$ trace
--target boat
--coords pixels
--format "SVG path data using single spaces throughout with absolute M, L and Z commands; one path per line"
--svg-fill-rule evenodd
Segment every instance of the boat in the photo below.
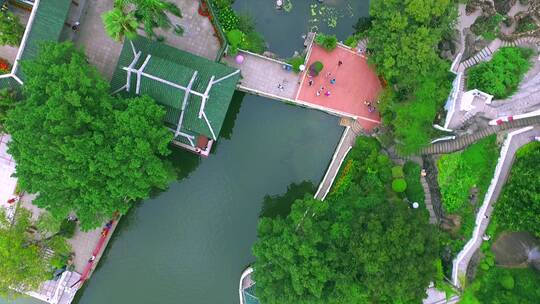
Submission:
M 239 288 L 239 292 L 240 304 L 258 304 L 260 303 L 258 299 L 255 295 L 255 282 L 252 278 L 253 268 L 250 266 L 243 271 L 240 279 Z

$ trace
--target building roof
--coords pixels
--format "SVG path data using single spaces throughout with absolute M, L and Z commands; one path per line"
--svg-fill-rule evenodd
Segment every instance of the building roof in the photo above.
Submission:
M 69 11 L 71 0 L 57 0 L 51 1 L 43 0 L 34 5 L 38 5 L 33 21 L 27 25 L 30 31 L 26 38 L 20 59 L 25 60 L 32 59 L 36 57 L 38 53 L 40 45 L 43 41 L 58 41 Z M 15 73 L 24 81 L 24 76 L 19 68 Z
M 166 109 L 167 113 L 165 120 L 168 126 L 175 131 L 175 137 L 184 137 L 183 142 L 187 141 L 194 146 L 198 133 L 217 140 L 237 84 L 240 78 L 239 70 L 206 59 L 148 39 L 143 37 L 139 37 L 134 40 L 125 42 L 111 84 L 112 92 L 122 92 L 131 95 L 140 95 L 147 94 L 155 100 Z
M 0 89 L 7 88 L 18 88 L 25 78 L 23 73 L 19 65 L 19 61 L 33 59 L 37 56 L 41 44 L 45 41 L 52 41 L 57 42 L 60 38 L 61 33 L 71 5 L 71 0 L 43 0 L 41 1 L 36 1 L 24 34 L 15 63 L 12 69 L 11 74 L 7 77 L 0 78 Z

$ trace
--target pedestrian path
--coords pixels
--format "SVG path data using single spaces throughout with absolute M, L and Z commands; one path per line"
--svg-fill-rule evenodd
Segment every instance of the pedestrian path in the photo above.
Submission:
M 358 134 L 353 131 L 354 127 L 347 127 L 344 132 L 340 141 L 331 160 L 330 164 L 323 178 L 315 195 L 315 199 L 324 200 L 329 192 L 335 179 L 346 156 L 355 144 Z
M 288 102 L 295 102 L 295 97 L 299 86 L 300 76 L 292 71 L 292 67 L 287 63 L 274 59 L 245 51 L 240 51 L 239 54 L 244 60 L 240 63 L 237 62 L 236 57 L 228 56 L 221 59 L 230 66 L 240 69 L 242 76 L 238 86 L 238 89 L 248 93 L 261 96 Z
M 462 150 L 475 142 L 492 134 L 502 131 L 531 125 L 540 124 L 540 117 L 536 116 L 507 122 L 501 125 L 491 126 L 484 128 L 481 130 L 472 134 L 461 136 L 454 140 L 438 142 L 427 147 L 421 150 L 421 154 L 444 154 Z
M 431 197 L 431 193 L 427 182 L 425 176 L 421 176 L 421 183 L 424 191 L 425 197 L 425 204 L 429 214 L 429 223 L 432 224 L 436 224 L 438 223 L 438 219 L 434 210 Z
M 540 135 L 540 126 L 534 127 L 531 126 L 515 131 L 509 134 L 503 146 L 500 157 L 495 170 L 494 176 L 486 195 L 484 201 L 477 214 L 476 219 L 476 223 L 472 237 L 457 256 L 453 263 L 452 280 L 454 285 L 460 286 L 460 278 L 466 275 L 468 266 L 471 259 L 475 252 L 480 248 L 494 208 L 494 205 L 498 198 L 509 175 L 514 160 L 514 156 L 518 149 L 524 145 L 534 140 L 534 137 Z

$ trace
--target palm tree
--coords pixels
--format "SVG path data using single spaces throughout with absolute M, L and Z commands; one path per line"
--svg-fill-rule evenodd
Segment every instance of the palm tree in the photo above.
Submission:
M 119 7 L 116 7 L 111 10 L 103 14 L 102 17 L 103 22 L 106 33 L 114 40 L 119 41 L 119 42 L 123 40 L 124 36 L 130 39 L 134 39 L 137 35 L 136 30 L 139 24 L 139 23 L 135 17 L 133 12 L 125 13 L 123 9 Z
M 115 7 L 128 8 L 129 10 L 143 27 L 145 32 L 148 37 L 153 38 L 157 35 L 153 32 L 155 28 L 168 29 L 172 28 L 172 23 L 166 13 L 169 13 L 178 17 L 182 17 L 181 10 L 173 3 L 169 1 L 159 0 L 115 0 Z

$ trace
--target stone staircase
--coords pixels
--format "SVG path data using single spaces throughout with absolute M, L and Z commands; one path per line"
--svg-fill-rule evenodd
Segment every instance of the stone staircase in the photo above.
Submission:
M 535 116 L 504 123 L 503 125 L 490 126 L 472 134 L 461 136 L 456 139 L 451 141 L 439 142 L 428 146 L 421 150 L 420 154 L 426 155 L 431 154 L 446 154 L 461 150 L 467 147 L 477 141 L 488 136 L 496 133 L 505 130 L 523 127 L 531 125 L 540 124 L 540 116 Z
M 368 43 L 368 39 L 366 37 L 358 42 L 357 47 L 356 47 L 359 53 L 366 53 Z
M 479 51 L 478 53 L 466 60 L 461 63 L 465 69 L 467 69 L 477 64 L 483 62 L 488 61 L 490 60 L 492 55 L 496 50 L 497 49 L 491 50 L 490 46 L 486 46 L 486 47 Z
M 425 201 L 426 209 L 428 210 L 429 214 L 429 223 L 432 224 L 436 224 L 438 223 L 438 219 L 434 210 L 431 198 L 431 192 L 430 192 L 428 184 L 424 176 L 421 176 L 421 182 L 425 195 Z
M 512 41 L 503 41 L 502 43 L 502 47 L 507 47 L 526 46 L 540 46 L 540 38 L 538 37 L 523 37 Z

